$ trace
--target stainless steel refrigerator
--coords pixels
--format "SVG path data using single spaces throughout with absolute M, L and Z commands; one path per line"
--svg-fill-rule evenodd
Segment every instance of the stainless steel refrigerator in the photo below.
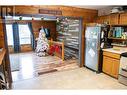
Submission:
M 100 72 L 102 68 L 102 53 L 101 49 L 105 47 L 107 41 L 107 37 L 106 36 L 108 35 L 107 32 L 108 31 L 107 28 L 102 28 L 102 26 L 88 26 L 86 27 L 85 36 L 85 66 L 92 70 L 97 71 L 95 72 Z

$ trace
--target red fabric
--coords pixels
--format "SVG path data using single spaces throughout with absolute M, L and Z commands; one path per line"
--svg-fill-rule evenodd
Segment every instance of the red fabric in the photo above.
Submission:
M 49 54 L 52 55 L 53 55 L 55 51 L 55 47 L 56 46 L 52 45 L 49 50 Z
M 61 49 L 59 45 L 52 45 L 49 50 L 49 54 L 52 55 L 56 52 L 57 53 L 61 53 Z
M 60 53 L 60 46 L 56 45 L 55 48 L 55 52 Z

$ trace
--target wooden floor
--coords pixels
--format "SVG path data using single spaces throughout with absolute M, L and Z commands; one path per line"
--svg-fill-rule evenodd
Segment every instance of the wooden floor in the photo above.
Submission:
M 49 73 L 59 71 L 71 69 L 79 68 L 78 63 L 78 61 L 73 59 L 74 60 L 70 60 L 62 61 L 59 57 L 53 56 L 39 57 L 35 54 L 37 53 L 32 52 L 29 52 L 25 53 L 20 53 L 14 54 L 10 54 L 11 57 L 9 58 L 12 58 L 11 61 L 12 64 L 12 61 L 16 61 L 20 65 L 20 69 L 21 70 L 12 72 L 12 75 L 13 81 L 19 81 L 32 78 L 37 77 L 40 75 L 47 73 Z M 13 59 L 14 57 L 14 60 Z

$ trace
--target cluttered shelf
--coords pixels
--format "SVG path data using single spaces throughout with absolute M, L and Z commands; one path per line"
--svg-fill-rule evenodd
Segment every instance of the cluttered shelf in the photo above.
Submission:
M 119 41 L 127 41 L 127 26 L 125 25 L 120 26 L 122 25 L 112 25 L 112 27 L 111 27 L 109 32 L 108 35 L 108 39 L 112 40 L 116 41 L 114 40 Z

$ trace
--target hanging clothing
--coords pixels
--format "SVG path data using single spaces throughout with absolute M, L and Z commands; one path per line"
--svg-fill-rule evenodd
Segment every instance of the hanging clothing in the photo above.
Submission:
M 35 50 L 35 41 L 34 34 L 32 26 L 32 23 L 30 22 L 28 22 L 28 26 L 31 33 L 31 41 L 32 49 Z
M 50 56 L 51 55 L 54 55 L 55 51 L 55 45 L 51 45 L 48 52 Z
M 13 38 L 14 42 L 13 40 L 14 44 L 14 52 L 16 53 L 20 52 L 20 46 L 19 35 L 19 31 L 18 24 L 17 23 L 13 23 L 12 25 L 13 29 Z

